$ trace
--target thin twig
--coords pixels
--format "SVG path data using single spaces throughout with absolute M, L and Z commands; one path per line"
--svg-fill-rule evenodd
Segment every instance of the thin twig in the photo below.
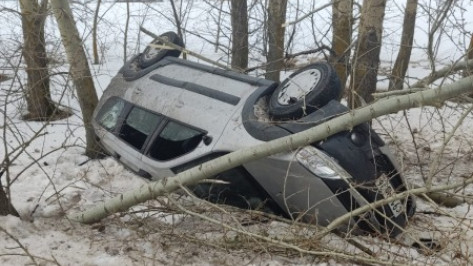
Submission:
M 232 68 L 225 65 L 219 63 L 215 61 L 196 53 L 189 50 L 173 43 L 151 32 L 143 27 L 140 27 L 140 31 L 162 42 L 168 46 L 172 47 L 172 48 L 180 51 L 187 54 L 195 57 L 204 61 L 212 64 L 227 70 L 242 72 L 241 70 L 233 69 Z
M 295 245 L 290 244 L 280 240 L 275 239 L 240 229 L 231 226 L 227 224 L 202 214 L 197 213 L 189 210 L 185 208 L 173 199 L 169 198 L 170 201 L 179 209 L 183 212 L 206 221 L 219 225 L 227 229 L 250 237 L 256 239 L 261 240 L 274 245 L 288 249 L 296 251 L 302 254 L 305 254 L 317 256 L 326 256 L 334 258 L 338 258 L 348 260 L 354 262 L 382 265 L 403 265 L 402 263 L 398 264 L 394 263 L 394 261 L 384 261 L 377 258 L 368 258 L 357 255 L 346 254 L 333 251 L 318 251 L 308 250 Z
M 324 9 L 328 7 L 333 5 L 335 3 L 332 1 L 328 3 L 314 10 L 313 10 L 305 15 L 301 17 L 300 18 L 293 21 L 287 22 L 283 24 L 282 23 L 282 27 L 286 27 L 290 25 L 292 25 L 298 23 L 315 13 L 319 12 L 319 11 Z
M 31 254 L 28 250 L 16 237 L 11 234 L 5 229 L 1 226 L 0 227 L 0 231 L 4 232 L 8 237 L 18 244 L 18 245 L 31 260 L 34 265 L 39 265 L 39 264 L 35 259 L 33 255 L 31 255 Z

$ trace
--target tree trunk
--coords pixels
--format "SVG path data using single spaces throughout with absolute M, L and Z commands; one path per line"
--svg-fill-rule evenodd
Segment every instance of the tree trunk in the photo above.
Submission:
M 391 75 L 390 79 L 389 90 L 402 90 L 404 81 L 410 59 L 412 49 L 413 41 L 416 19 L 417 8 L 418 4 L 418 0 L 407 0 L 404 17 L 402 35 L 399 53 L 398 53 Z
M 182 25 L 181 21 L 180 16 L 177 11 L 174 1 L 175 0 L 170 0 L 171 5 L 173 12 L 173 14 L 175 21 L 178 34 L 179 37 L 183 40 L 184 40 L 184 36 L 182 30 Z M 183 58 L 183 59 L 187 59 L 187 54 L 185 53 L 182 54 Z
M 19 217 L 19 215 L 15 208 L 12 205 L 10 200 L 7 196 L 3 188 L 1 181 L 1 176 L 2 176 L 4 172 L 2 172 L 4 171 L 0 172 L 0 216 L 13 215 Z
M 248 44 L 248 24 L 247 1 L 245 0 L 231 0 L 231 14 L 232 34 L 231 63 L 231 67 L 235 69 L 240 69 L 245 70 L 248 66 L 248 55 L 249 51 Z
M 128 0 L 126 2 L 126 16 L 124 32 L 124 36 L 123 51 L 123 63 L 125 64 L 127 61 L 128 56 L 127 53 L 128 40 L 129 24 L 131 14 L 130 13 L 130 4 Z
M 27 87 L 25 95 L 28 113 L 24 118 L 28 120 L 46 120 L 54 113 L 55 105 L 51 100 L 49 83 L 49 75 L 47 65 L 47 60 L 45 44 L 44 29 L 44 24 L 46 16 L 47 1 L 43 0 L 40 6 L 37 0 L 20 0 L 20 5 L 22 16 L 22 27 L 24 43 L 23 54 L 26 63 L 27 83 Z
M 97 0 L 97 4 L 96 9 L 94 15 L 93 25 L 92 32 L 92 40 L 94 64 L 99 64 L 98 46 L 97 41 L 97 35 L 98 19 L 99 9 L 100 11 L 101 0 Z
M 70 65 L 70 74 L 75 86 L 82 114 L 82 117 L 86 132 L 86 155 L 90 157 L 97 157 L 101 151 L 95 138 L 93 129 L 91 124 L 93 112 L 98 102 L 98 99 L 89 67 L 80 36 L 75 24 L 69 4 L 68 0 L 51 0 L 50 3 L 56 18 L 64 47 L 66 51 L 68 61 Z
M 336 58 L 333 58 L 336 72 L 340 79 L 344 91 L 345 88 L 348 74 L 350 69 L 349 65 L 350 53 L 351 51 L 350 47 L 352 35 L 353 15 L 353 0 L 342 0 L 338 1 L 335 1 L 332 6 L 332 23 L 333 27 L 332 48 L 336 54 Z
M 219 12 L 217 20 L 217 30 L 216 35 L 215 48 L 214 52 L 217 53 L 220 45 L 221 26 L 222 16 L 223 9 L 223 5 L 224 1 L 222 0 L 220 0 L 220 4 L 218 12 Z
M 287 3 L 287 0 L 269 0 L 268 9 L 267 34 L 268 32 L 268 47 L 267 62 L 266 73 L 265 78 L 271 80 L 276 81 L 280 81 L 280 71 L 284 65 L 283 59 L 284 55 L 284 43 L 285 27 L 281 26 L 285 23 Z
M 438 88 L 395 97 L 384 98 L 368 106 L 351 111 L 305 131 L 255 146 L 236 151 L 192 168 L 173 177 L 164 178 L 158 181 L 146 184 L 135 190 L 124 193 L 95 206 L 81 213 L 67 215 L 70 219 L 84 223 L 90 223 L 99 221 L 109 215 L 120 211 L 124 211 L 135 205 L 173 191 L 183 186 L 194 184 L 203 179 L 233 168 L 252 160 L 257 160 L 277 153 L 293 151 L 300 147 L 325 139 L 329 136 L 345 130 L 350 130 L 356 125 L 370 121 L 374 118 L 384 115 L 419 106 L 434 105 L 461 94 L 469 92 L 473 89 L 473 76 L 462 79 L 452 84 Z
M 376 91 L 377 78 L 377 74 L 379 63 L 379 58 L 381 47 L 383 26 L 382 26 L 385 12 L 386 0 L 364 0 L 363 4 L 359 30 L 357 48 L 354 56 L 350 90 L 348 101 L 350 107 L 355 108 L 363 105 L 364 102 L 370 102 L 374 99 L 371 94 Z

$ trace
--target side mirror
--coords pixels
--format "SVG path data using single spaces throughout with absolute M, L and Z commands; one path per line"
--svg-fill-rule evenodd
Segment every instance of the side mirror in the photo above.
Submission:
M 202 137 L 203 142 L 206 146 L 210 145 L 213 139 L 211 136 L 205 135 Z

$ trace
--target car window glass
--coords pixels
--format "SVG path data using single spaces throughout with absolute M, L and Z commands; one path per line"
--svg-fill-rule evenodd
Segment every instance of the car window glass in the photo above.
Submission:
M 144 134 L 148 135 L 153 131 L 157 124 L 160 120 L 158 115 L 151 113 L 150 112 L 140 108 L 134 107 L 129 114 L 126 120 L 126 124 L 130 126 Z
M 150 148 L 149 155 L 152 158 L 159 160 L 169 160 L 178 157 L 187 153 L 195 149 L 203 139 L 201 138 L 205 135 L 204 132 L 194 129 L 178 123 L 171 121 L 167 123 L 167 124 Z
M 98 118 L 98 123 L 103 126 L 106 130 L 112 131 L 116 128 L 119 116 L 124 108 L 125 104 L 124 101 L 123 101 L 118 98 L 110 98 L 103 106 L 99 113 Z
M 148 137 L 154 130 L 162 119 L 161 116 L 158 115 L 137 107 L 133 107 L 133 108 L 128 115 L 120 131 L 120 136 L 123 140 L 127 142 L 140 151 L 143 145 Z

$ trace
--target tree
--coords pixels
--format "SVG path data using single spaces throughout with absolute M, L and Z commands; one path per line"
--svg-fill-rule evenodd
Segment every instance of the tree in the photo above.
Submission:
M 266 73 L 265 78 L 270 80 L 279 81 L 280 79 L 280 71 L 283 67 L 284 45 L 285 27 L 282 26 L 285 22 L 287 5 L 287 0 L 269 0 L 268 9 L 267 29 L 268 39 L 268 49 L 267 60 Z
M 37 0 L 19 0 L 22 17 L 22 27 L 24 44 L 23 49 L 23 55 L 26 63 L 27 83 L 27 87 L 25 97 L 27 104 L 27 114 L 23 117 L 28 120 L 46 120 L 53 114 L 56 109 L 55 105 L 51 99 L 49 83 L 50 83 L 47 62 L 44 32 L 44 25 L 47 13 L 47 0 L 43 0 L 39 4 Z
M 350 89 L 348 100 L 349 106 L 355 108 L 363 105 L 363 102 L 371 102 L 373 99 L 372 93 L 376 91 L 378 65 L 380 61 L 379 57 L 381 48 L 383 25 L 386 4 L 386 0 L 364 0 L 363 3 L 361 16 L 356 50 L 354 55 Z
M 338 76 L 339 76 L 342 86 L 345 87 L 350 67 L 349 68 L 349 63 L 351 51 L 350 47 L 352 35 L 353 15 L 353 0 L 342 0 L 338 1 L 335 1 L 332 6 L 332 25 L 333 29 L 332 40 L 332 48 L 336 54 L 334 61 L 334 66 Z
M 93 158 L 98 156 L 101 150 L 94 136 L 95 135 L 91 124 L 93 112 L 98 102 L 98 99 L 89 67 L 86 55 L 82 45 L 82 41 L 77 30 L 70 6 L 68 0 L 51 0 L 50 3 L 56 18 L 64 47 L 66 51 L 68 61 L 70 64 L 70 74 L 73 80 L 81 109 L 83 122 L 85 127 L 86 135 L 86 155 Z
M 248 66 L 248 55 L 249 51 L 248 42 L 248 25 L 247 0 L 231 0 L 231 14 L 232 34 L 231 63 L 231 67 L 237 69 L 246 69 Z
M 402 35 L 401 40 L 400 49 L 398 54 L 391 74 L 390 81 L 389 90 L 398 90 L 402 89 L 410 58 L 412 49 L 416 19 L 418 0 L 407 0 L 404 16 Z

